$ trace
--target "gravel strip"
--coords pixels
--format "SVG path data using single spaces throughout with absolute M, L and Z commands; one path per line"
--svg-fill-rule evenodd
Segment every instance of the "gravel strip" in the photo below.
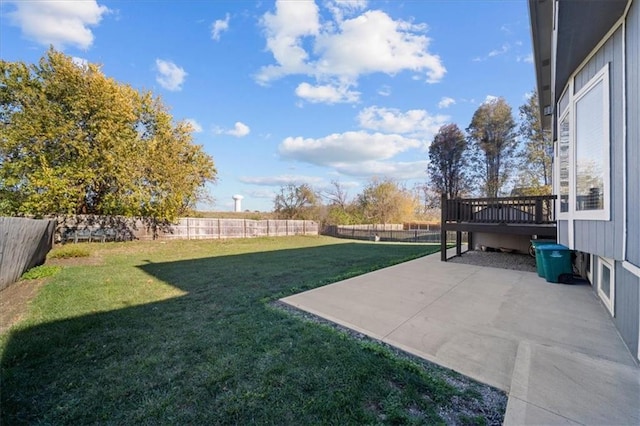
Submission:
M 490 267 L 531 272 L 536 272 L 536 262 L 534 258 L 526 254 L 521 254 L 497 252 L 486 252 L 475 250 L 464 252 L 460 257 L 449 258 L 448 262 Z

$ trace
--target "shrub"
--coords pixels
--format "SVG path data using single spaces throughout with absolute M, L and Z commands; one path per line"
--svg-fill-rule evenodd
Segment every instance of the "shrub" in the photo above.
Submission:
M 87 257 L 91 255 L 88 249 L 84 247 L 75 245 L 66 245 L 59 248 L 53 250 L 49 253 L 47 257 L 51 259 L 61 258 L 62 259 L 82 257 Z
M 22 275 L 21 279 L 26 280 L 31 280 L 43 278 L 55 275 L 63 269 L 59 266 L 45 265 L 41 265 L 32 268 L 27 271 Z

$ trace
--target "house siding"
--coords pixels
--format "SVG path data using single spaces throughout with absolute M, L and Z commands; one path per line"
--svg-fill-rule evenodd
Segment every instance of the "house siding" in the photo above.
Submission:
M 623 160 L 624 140 L 623 127 L 624 123 L 623 100 L 623 62 L 623 31 L 620 27 L 592 57 L 575 76 L 574 83 L 574 94 L 581 90 L 598 71 L 608 64 L 609 68 L 610 98 L 610 134 L 611 148 L 610 157 L 611 161 L 610 168 L 610 221 L 586 220 L 574 220 L 574 249 L 622 261 L 624 232 L 623 227 L 623 200 L 625 196 L 621 183 L 623 179 Z
M 627 77 L 626 81 L 627 101 L 626 105 L 627 111 L 627 178 L 626 182 L 627 188 L 627 251 L 626 260 L 635 265 L 640 267 L 640 171 L 638 166 L 640 159 L 640 115 L 640 1 L 634 1 L 631 5 L 627 18 L 626 27 L 626 69 Z
M 558 220 L 557 223 L 557 235 L 558 243 L 568 246 L 569 246 L 568 229 L 568 221 L 564 220 Z
M 620 335 L 634 356 L 638 353 L 640 318 L 640 278 L 628 271 L 623 267 L 621 262 L 616 262 L 615 271 L 615 315 L 613 319 L 616 326 L 619 331 Z

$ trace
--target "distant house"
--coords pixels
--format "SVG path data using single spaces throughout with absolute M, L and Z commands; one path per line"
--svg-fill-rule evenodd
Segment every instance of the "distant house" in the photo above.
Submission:
M 536 73 L 543 125 L 554 134 L 554 162 L 553 193 L 557 195 L 556 205 L 557 237 L 559 242 L 579 252 L 577 259 L 594 290 L 609 311 L 620 334 L 634 356 L 640 360 L 640 120 L 640 0 L 529 0 Z

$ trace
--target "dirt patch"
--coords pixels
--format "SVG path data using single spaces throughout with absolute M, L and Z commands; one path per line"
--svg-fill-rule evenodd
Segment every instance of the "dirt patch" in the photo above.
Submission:
M 14 325 L 23 319 L 29 308 L 30 303 L 37 295 L 48 279 L 44 278 L 35 280 L 22 280 L 12 284 L 0 291 L 0 334 L 5 332 Z M 96 256 L 82 257 L 62 259 L 48 259 L 45 264 L 65 267 L 80 266 L 95 266 L 104 264 L 104 259 Z
M 455 263 L 460 263 L 481 266 L 493 267 L 497 268 L 532 272 L 536 272 L 536 259 L 526 254 L 507 253 L 497 252 L 485 252 L 474 250 L 463 252 L 461 256 L 448 259 L 448 262 Z
M 92 256 L 88 257 L 83 257 L 63 258 L 47 259 L 45 265 L 53 265 L 66 267 L 77 266 L 96 266 L 104 264 L 104 261 L 101 257 Z
M 45 283 L 47 279 L 38 279 L 36 280 L 23 280 L 10 285 L 4 289 L 0 291 L 0 334 L 4 333 L 12 326 L 21 320 L 28 311 L 30 302 L 36 297 L 39 291 Z

